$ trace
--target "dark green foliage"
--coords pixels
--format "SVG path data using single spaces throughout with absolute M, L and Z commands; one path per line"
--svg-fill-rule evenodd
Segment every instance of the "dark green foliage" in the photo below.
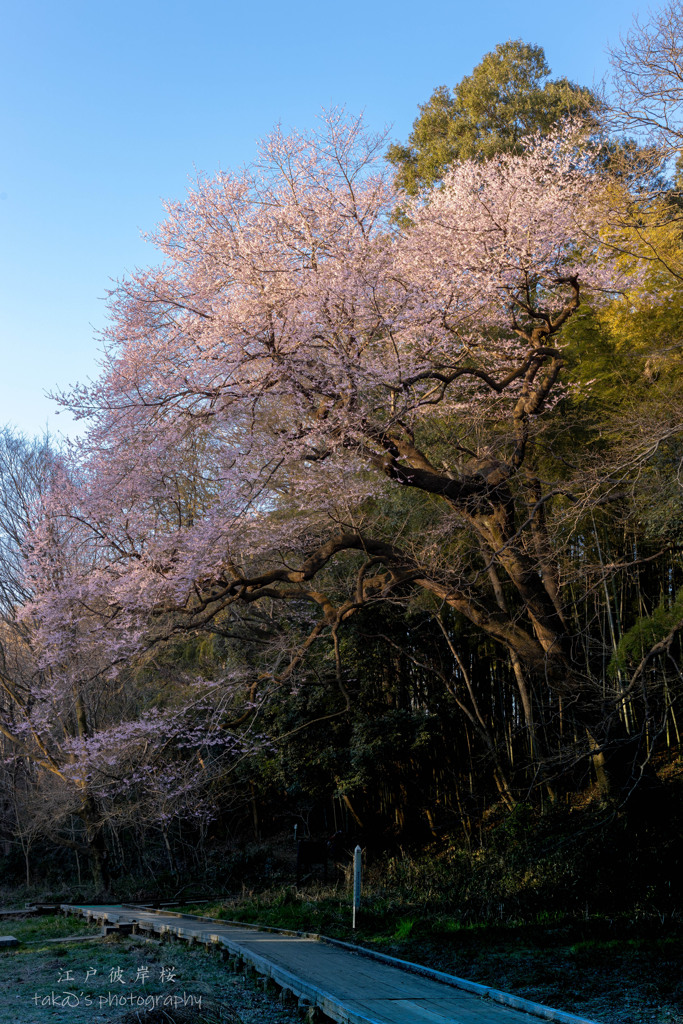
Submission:
M 669 636 L 674 628 L 683 621 L 683 588 L 673 596 L 665 595 L 650 615 L 639 618 L 635 624 L 621 636 L 616 650 L 610 662 L 610 670 L 614 675 L 619 671 L 633 669 L 655 645 Z
M 683 912 L 683 882 L 681 844 L 683 837 L 683 793 L 679 766 L 663 803 L 642 808 L 639 817 L 606 814 L 593 807 L 569 812 L 562 808 L 542 815 L 522 803 L 510 815 L 499 811 L 488 816 L 470 848 L 452 838 L 433 844 L 414 857 L 403 853 L 367 853 L 361 927 L 365 936 L 415 937 L 418 921 L 424 931 L 436 928 L 452 935 L 472 926 L 531 927 L 600 919 L 642 924 L 642 933 L 665 920 L 677 920 Z M 233 900 L 204 912 L 214 915 L 323 932 L 341 937 L 348 933 L 347 891 L 344 885 L 317 894 L 309 885 L 298 892 L 290 888 L 266 887 L 255 877 L 250 878 L 259 895 Z M 284 852 L 275 848 L 272 853 L 276 860 Z
M 542 47 L 511 39 L 484 56 L 480 64 L 451 91 L 445 86 L 438 87 L 428 102 L 420 106 L 420 115 L 414 123 L 408 145 L 393 144 L 388 151 L 388 158 L 398 169 L 398 179 L 409 195 L 436 184 L 453 162 L 473 157 L 485 159 L 503 152 L 517 152 L 523 138 L 536 132 L 544 133 L 562 117 L 574 115 L 588 116 L 596 111 L 599 103 L 590 90 L 577 86 L 565 79 L 549 80 L 550 70 Z

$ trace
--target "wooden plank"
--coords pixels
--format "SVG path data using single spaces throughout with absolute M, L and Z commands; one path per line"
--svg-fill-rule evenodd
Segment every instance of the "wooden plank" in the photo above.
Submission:
M 427 1017 L 416 1012 L 420 1010 L 421 1004 L 406 1000 L 371 1000 L 362 1002 L 354 1002 L 352 1006 L 372 1020 L 380 1021 L 384 1024 L 427 1024 L 460 1024 L 460 1018 L 452 1014 L 445 1015 L 441 1012 L 437 1015 L 433 1013 Z M 478 1024 L 486 1024 L 483 1020 Z
M 392 1004 L 395 1008 L 403 1011 L 416 1022 L 420 1021 L 431 1022 L 431 1024 L 452 1024 L 456 1020 L 461 1024 L 461 1019 L 454 1016 L 456 1008 L 452 1007 L 436 1010 L 430 1001 L 420 1002 L 404 999 L 397 999 Z
M 474 1004 L 462 1002 L 458 1007 L 458 1019 L 461 1024 L 510 1024 L 520 1024 L 520 1020 L 526 1020 L 527 1024 L 534 1019 L 528 1015 L 489 1000 L 477 999 Z M 448 1012 L 454 1005 L 452 999 L 447 997 L 443 999 L 439 998 L 430 1000 L 430 1005 Z

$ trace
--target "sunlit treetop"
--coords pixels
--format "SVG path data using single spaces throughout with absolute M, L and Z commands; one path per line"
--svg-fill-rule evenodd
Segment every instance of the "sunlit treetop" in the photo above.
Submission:
M 427 103 L 422 105 L 407 144 L 393 144 L 388 151 L 388 158 L 397 167 L 399 185 L 411 195 L 440 181 L 448 167 L 460 160 L 492 158 L 495 154 L 520 152 L 524 139 L 538 133 L 546 134 L 555 123 L 566 118 L 589 118 L 598 111 L 599 101 L 589 89 L 578 86 L 566 79 L 550 79 L 550 70 L 542 47 L 510 39 L 485 55 L 479 65 L 452 90 L 445 86 L 437 87 Z

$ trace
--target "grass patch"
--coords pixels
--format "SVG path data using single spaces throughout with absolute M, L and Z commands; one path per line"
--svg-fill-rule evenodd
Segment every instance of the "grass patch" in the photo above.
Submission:
M 19 918 L 9 918 L 5 920 L 2 926 L 4 934 L 11 934 L 21 942 L 25 943 L 70 936 L 97 935 L 101 933 L 100 926 L 91 924 L 84 919 L 71 915 L 44 915 L 46 916 Z
M 195 1024 L 260 1024 L 265 1020 L 278 1024 L 294 1024 L 299 1014 L 278 1009 L 259 991 L 247 987 L 243 978 L 228 973 L 222 961 L 197 948 L 162 943 L 158 939 L 111 935 L 94 944 L 67 944 L 40 949 L 30 946 L 19 947 L 0 954 L 0 1024 L 53 1024 L 57 1019 L 73 1024 L 91 1024 L 95 1021 L 135 1022 L 143 1017 L 146 1002 L 192 996 L 195 1003 L 188 1009 L 176 1010 L 181 1003 L 158 1002 L 155 1019 L 191 1021 Z M 141 1002 L 121 1003 L 127 997 Z M 55 1004 L 53 997 L 70 1001 Z
M 402 941 L 410 938 L 416 923 L 415 918 L 402 918 L 398 923 L 393 934 L 393 938 L 399 941 Z

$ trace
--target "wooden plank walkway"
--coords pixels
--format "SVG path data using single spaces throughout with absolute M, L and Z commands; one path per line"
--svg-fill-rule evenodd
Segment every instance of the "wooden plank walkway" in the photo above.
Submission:
M 534 1017 L 564 1024 L 594 1024 L 584 1018 L 542 1006 L 479 984 L 318 936 L 255 927 L 125 905 L 64 905 L 61 909 L 109 924 L 136 924 L 137 929 L 220 947 L 232 959 L 277 984 L 285 995 L 296 996 L 312 1022 L 323 1014 L 339 1024 L 531 1024 Z

